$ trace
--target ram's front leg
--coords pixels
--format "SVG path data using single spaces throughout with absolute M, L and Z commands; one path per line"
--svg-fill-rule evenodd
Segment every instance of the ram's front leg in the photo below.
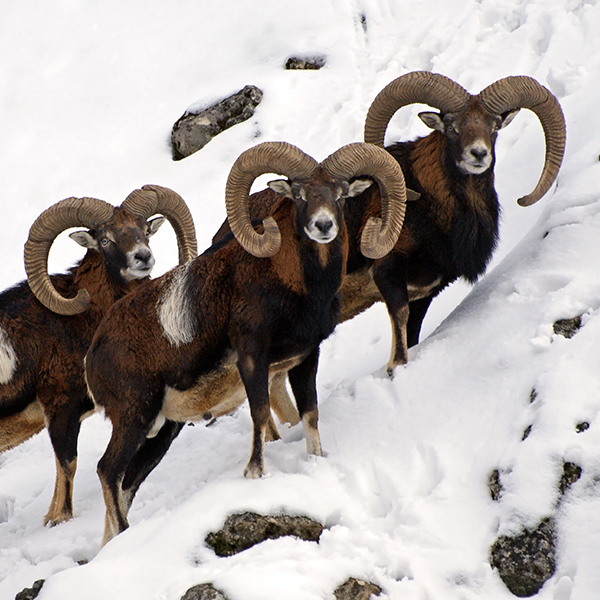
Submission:
M 308 455 L 323 456 L 318 428 L 318 409 L 316 383 L 319 353 L 318 346 L 311 351 L 304 361 L 289 371 L 288 376 L 297 405 L 299 414 L 303 425 Z
M 406 364 L 408 359 L 408 347 L 407 326 L 409 318 L 409 303 L 406 279 L 406 271 L 403 259 L 397 255 L 391 254 L 376 263 L 373 270 L 373 278 L 385 302 L 391 322 L 392 330 L 392 345 L 390 358 L 387 367 L 388 376 L 393 377 L 394 371 L 397 366 Z
M 263 455 L 267 426 L 271 417 L 268 384 L 268 348 L 260 348 L 253 342 L 242 345 L 243 349 L 238 349 L 238 359 L 237 366 L 244 384 L 249 404 L 253 426 L 253 434 L 252 449 L 249 461 L 244 471 L 244 476 L 248 478 L 259 478 L 264 475 L 264 459 Z

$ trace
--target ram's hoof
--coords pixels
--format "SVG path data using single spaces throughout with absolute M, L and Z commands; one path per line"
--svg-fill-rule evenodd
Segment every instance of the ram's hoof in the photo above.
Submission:
M 244 471 L 244 477 L 251 479 L 260 479 L 264 475 L 264 471 L 262 467 L 255 465 L 248 465 Z

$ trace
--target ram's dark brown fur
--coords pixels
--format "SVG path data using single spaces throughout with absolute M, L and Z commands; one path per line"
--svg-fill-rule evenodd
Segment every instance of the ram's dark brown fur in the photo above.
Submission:
M 96 328 L 110 306 L 138 285 L 141 279 L 126 280 L 119 274 L 126 261 L 126 253 L 139 246 L 139 240 L 143 240 L 144 260 L 153 260 L 145 238 L 149 233 L 149 224 L 117 206 L 111 221 L 103 226 L 102 232 L 92 232 L 98 238 L 108 235 L 119 242 L 101 253 L 90 248 L 81 260 L 65 274 L 50 276 L 55 288 L 64 297 L 73 298 L 80 289 L 86 289 L 92 298 L 87 311 L 77 315 L 65 316 L 54 313 L 40 303 L 33 294 L 27 282 L 22 282 L 0 294 L 0 346 L 4 367 L 0 390 L 0 452 L 16 446 L 47 426 L 56 457 L 57 478 L 53 497 L 45 522 L 55 524 L 72 517 L 72 485 L 76 467 L 78 434 L 81 420 L 95 409 L 88 396 L 83 371 L 83 360 Z M 13 369 L 8 368 L 12 358 Z
M 307 436 L 307 448 L 310 454 L 321 454 L 317 428 L 316 374 L 320 342 L 331 333 L 338 321 L 340 308 L 339 291 L 346 265 L 347 237 L 339 195 L 343 188 L 327 176 L 322 184 L 339 190 L 326 205 L 339 232 L 332 242 L 319 244 L 304 233 L 308 215 L 301 214 L 311 204 L 298 197 L 294 202 L 270 191 L 265 193 L 274 202 L 270 212 L 279 227 L 282 242 L 279 251 L 269 258 L 258 258 L 246 252 L 230 234 L 194 260 L 145 285 L 112 306 L 95 335 L 86 359 L 86 375 L 91 395 L 113 423 L 113 436 L 98 466 L 107 508 L 104 542 L 127 527 L 127 510 L 140 484 L 161 459 L 186 419 L 203 418 L 204 413 L 229 413 L 248 397 L 254 428 L 253 448 L 245 474 L 256 478 L 263 473 L 262 447 L 270 414 L 267 380 L 279 369 L 289 370 L 290 380 Z M 171 328 L 166 325 L 171 317 L 177 319 L 184 318 Z M 174 302 L 173 313 L 160 311 Z
M 483 273 L 497 243 L 500 208 L 494 185 L 494 148 L 497 126 L 481 106 L 469 107 L 468 117 L 476 121 L 481 132 L 489 138 L 492 160 L 489 168 L 477 175 L 462 172 L 457 165 L 462 147 L 451 148 L 446 135 L 438 131 L 413 141 L 397 143 L 385 149 L 400 163 L 408 188 L 420 194 L 419 198 L 407 204 L 405 220 L 398 242 L 390 254 L 376 261 L 365 258 L 360 251 L 360 234 L 369 217 L 381 215 L 381 201 L 378 185 L 373 185 L 360 195 L 347 201 L 343 210 L 348 229 L 349 249 L 347 273 L 342 289 L 343 304 L 340 321 L 351 319 L 377 301 L 385 300 L 392 319 L 394 340 L 389 366 L 390 373 L 396 365 L 406 363 L 407 348 L 417 343 L 423 318 L 433 297 L 451 282 L 461 277 L 473 283 Z M 250 196 L 250 213 L 252 218 L 261 219 L 271 209 L 274 198 L 266 192 L 259 192 Z M 226 221 L 212 239 L 214 243 L 226 235 L 229 230 Z

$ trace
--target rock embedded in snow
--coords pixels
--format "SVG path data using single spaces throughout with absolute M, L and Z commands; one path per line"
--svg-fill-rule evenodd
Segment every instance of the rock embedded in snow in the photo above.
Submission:
M 194 586 L 187 591 L 181 600 L 230 600 L 222 592 L 209 583 L 205 583 Z
M 556 335 L 560 335 L 568 339 L 572 338 L 577 332 L 581 327 L 582 321 L 581 316 L 577 316 L 570 319 L 561 319 L 557 321 L 553 324 L 553 330 Z
M 33 600 L 38 597 L 43 585 L 45 580 L 41 579 L 34 582 L 33 586 L 30 588 L 26 588 L 20 592 L 15 596 L 15 600 Z
M 559 490 L 562 497 L 568 490 L 569 490 L 571 486 L 581 478 L 582 472 L 582 468 L 574 463 L 570 462 L 563 462 L 563 474 L 560 481 L 559 486 Z
M 218 134 L 235 125 L 244 122 L 253 116 L 256 108 L 263 98 L 263 92 L 257 86 L 247 85 L 240 91 L 210 106 L 200 110 L 190 109 L 179 118 L 172 128 L 171 141 L 173 160 L 180 160 L 187 157 L 201 149 Z
M 555 521 L 551 516 L 542 520 L 538 527 L 532 530 L 526 530 L 517 536 L 500 536 L 491 548 L 491 565 L 497 570 L 500 577 L 511 593 L 518 597 L 530 597 L 537 593 L 548 579 L 554 574 L 556 566 L 555 557 Z
M 490 495 L 493 501 L 498 502 L 502 494 L 503 489 L 501 481 L 500 470 L 496 469 L 492 471 L 492 472 L 489 478 L 488 485 L 490 491 Z
M 336 600 L 368 600 L 373 596 L 379 596 L 383 590 L 375 584 L 366 582 L 354 578 L 350 578 L 335 590 L 334 595 Z
M 324 528 L 321 524 L 307 517 L 287 515 L 265 516 L 250 512 L 245 512 L 228 516 L 222 529 L 214 533 L 209 533 L 206 539 L 206 543 L 213 548 L 217 556 L 231 556 L 262 542 L 268 539 L 275 539 L 286 536 L 292 536 L 307 541 L 318 542 Z
M 291 57 L 287 59 L 285 66 L 285 70 L 318 70 L 324 67 L 326 63 L 325 57 L 318 55 L 317 56 L 297 57 Z

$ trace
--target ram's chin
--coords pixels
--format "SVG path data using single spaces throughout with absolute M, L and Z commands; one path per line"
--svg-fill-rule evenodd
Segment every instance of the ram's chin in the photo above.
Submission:
M 477 165 L 479 164 L 470 164 L 463 161 L 457 163 L 458 168 L 464 173 L 468 175 L 479 175 L 485 173 L 489 168 L 489 164 Z

